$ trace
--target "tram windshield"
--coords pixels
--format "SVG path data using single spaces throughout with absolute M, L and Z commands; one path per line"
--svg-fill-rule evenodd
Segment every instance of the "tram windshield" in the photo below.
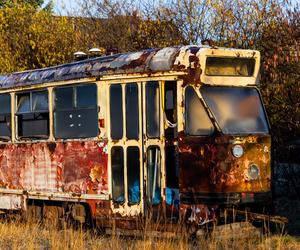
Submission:
M 200 89 L 200 91 L 205 101 L 215 117 L 223 133 L 228 134 L 239 134 L 262 133 L 269 133 L 268 125 L 264 109 L 258 92 L 256 88 L 242 87 L 213 87 L 205 86 Z

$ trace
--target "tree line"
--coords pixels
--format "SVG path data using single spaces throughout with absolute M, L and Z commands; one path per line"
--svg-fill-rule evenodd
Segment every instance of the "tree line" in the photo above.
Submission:
M 294 1 L 284 0 L 172 0 L 87 0 L 81 2 L 77 11 L 65 16 L 58 16 L 53 13 L 53 5 L 51 1 L 45 6 L 42 0 L 13 0 L 9 1 L 0 1 L 0 73 L 4 73 L 50 66 L 72 61 L 74 52 L 80 50 L 86 51 L 90 48 L 95 47 L 114 48 L 120 52 L 133 51 L 149 48 L 191 44 L 199 44 L 206 39 L 217 46 L 254 49 L 260 50 L 262 55 L 261 78 L 261 90 L 271 124 L 274 141 L 278 149 L 292 138 L 300 138 L 300 68 L 299 64 L 300 52 L 300 7 Z

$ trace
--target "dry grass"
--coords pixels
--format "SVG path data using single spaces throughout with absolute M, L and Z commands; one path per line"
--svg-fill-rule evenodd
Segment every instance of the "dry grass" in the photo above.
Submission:
M 87 231 L 71 229 L 59 230 L 50 227 L 47 228 L 39 224 L 1 221 L 0 224 L 0 249 L 89 249 L 150 249 L 148 250 L 156 249 L 160 250 L 177 249 L 279 249 L 300 249 L 300 239 L 286 235 L 282 236 L 252 236 L 250 231 L 241 233 L 246 237 L 239 238 L 234 235 L 229 235 L 223 232 L 216 232 L 213 237 L 208 239 L 203 238 L 192 241 L 182 237 L 179 239 L 160 239 L 145 236 L 141 238 L 124 238 L 117 236 L 107 236 L 96 234 L 91 231 Z

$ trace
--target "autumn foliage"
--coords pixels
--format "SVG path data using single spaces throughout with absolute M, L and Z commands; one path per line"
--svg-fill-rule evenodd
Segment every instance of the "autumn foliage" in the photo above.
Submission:
M 287 0 L 190 0 L 146 1 L 122 0 L 88 0 L 82 2 L 80 10 L 76 13 L 72 13 L 67 17 L 54 15 L 50 8 L 41 9 L 41 1 L 0 1 L 0 72 L 4 73 L 50 66 L 72 61 L 73 52 L 80 50 L 86 51 L 93 47 L 116 48 L 121 52 L 138 50 L 153 47 L 162 47 L 183 44 L 198 44 L 202 41 L 209 39 L 217 46 L 257 49 L 261 51 L 262 56 L 261 79 L 261 86 L 263 97 L 269 116 L 276 147 L 283 145 L 290 139 L 300 138 L 300 68 L 299 64 L 300 52 L 300 7 Z

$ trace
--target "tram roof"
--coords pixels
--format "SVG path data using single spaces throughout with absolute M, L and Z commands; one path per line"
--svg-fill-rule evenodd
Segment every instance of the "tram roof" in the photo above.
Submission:
M 208 46 L 184 46 L 170 47 L 159 49 L 149 49 L 141 51 L 105 56 L 79 61 L 46 68 L 39 69 L 0 75 L 0 89 L 5 89 L 17 87 L 29 86 L 39 84 L 63 81 L 74 80 L 84 78 L 98 77 L 119 74 L 152 73 L 172 71 L 184 71 L 188 69 L 190 56 L 195 57 L 198 52 L 202 49 L 213 48 Z M 229 51 L 233 49 L 225 49 Z

